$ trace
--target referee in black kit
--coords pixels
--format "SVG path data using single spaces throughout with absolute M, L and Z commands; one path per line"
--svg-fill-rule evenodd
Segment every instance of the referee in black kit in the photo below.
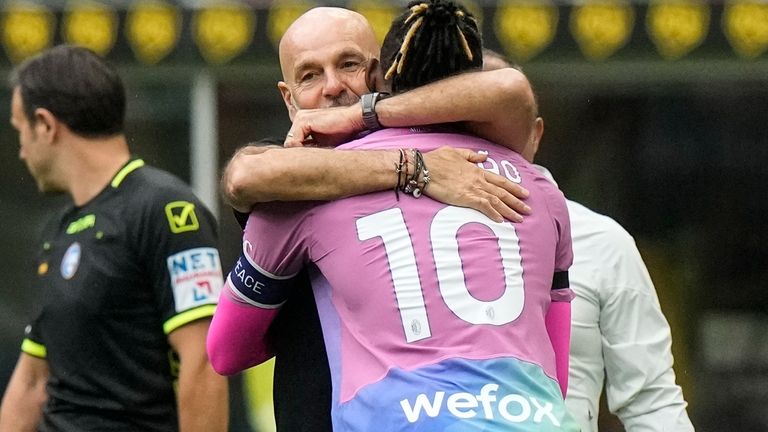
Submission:
M 61 45 L 30 59 L 15 69 L 10 80 L 13 91 L 11 124 L 19 133 L 20 154 L 41 192 L 66 192 L 73 202 L 48 223 L 36 257 L 34 281 L 39 292 L 40 312 L 27 327 L 21 353 L 0 407 L 0 430 L 85 431 L 224 431 L 228 421 L 227 382 L 210 368 L 204 342 L 222 283 L 214 218 L 181 180 L 131 157 L 123 130 L 126 99 L 122 81 L 113 68 L 88 49 Z

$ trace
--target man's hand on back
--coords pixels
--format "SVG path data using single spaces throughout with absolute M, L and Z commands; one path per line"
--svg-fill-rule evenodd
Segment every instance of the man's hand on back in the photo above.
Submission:
M 522 222 L 522 216 L 530 213 L 531 209 L 521 200 L 528 197 L 528 190 L 502 176 L 480 168 L 477 164 L 486 160 L 487 156 L 470 150 L 447 147 L 424 153 L 425 164 L 430 173 L 430 182 L 424 193 L 434 199 L 447 204 L 475 209 L 497 222 L 501 222 L 505 219 L 515 222 Z

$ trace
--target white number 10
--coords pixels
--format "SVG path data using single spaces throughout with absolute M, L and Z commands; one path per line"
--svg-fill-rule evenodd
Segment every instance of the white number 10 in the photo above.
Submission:
M 430 237 L 440 292 L 446 306 L 461 319 L 472 324 L 504 325 L 518 318 L 522 312 L 524 300 L 523 274 L 518 236 L 513 225 L 509 222 L 497 223 L 476 211 L 457 207 L 447 207 L 437 212 L 431 224 Z M 378 237 L 382 239 L 388 260 L 398 307 L 407 342 L 413 342 L 431 337 L 431 333 L 412 242 L 402 212 L 398 207 L 357 219 L 358 238 L 362 241 Z M 498 241 L 504 273 L 505 289 L 498 299 L 490 301 L 481 301 L 472 296 L 467 287 L 461 261 L 457 236 L 460 228 L 467 223 L 478 223 L 486 226 L 494 233 Z

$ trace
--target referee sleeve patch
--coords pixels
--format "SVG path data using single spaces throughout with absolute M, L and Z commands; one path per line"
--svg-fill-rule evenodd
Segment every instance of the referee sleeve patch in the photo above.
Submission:
M 223 282 L 222 272 L 218 250 L 214 248 L 206 247 L 185 250 L 168 257 L 167 262 L 174 298 L 176 312 L 182 312 L 203 305 L 217 303 Z
M 245 303 L 262 308 L 272 309 L 280 307 L 286 300 L 297 275 L 283 276 L 274 275 L 260 268 L 243 252 L 237 261 L 233 270 L 229 273 L 228 280 L 236 296 Z

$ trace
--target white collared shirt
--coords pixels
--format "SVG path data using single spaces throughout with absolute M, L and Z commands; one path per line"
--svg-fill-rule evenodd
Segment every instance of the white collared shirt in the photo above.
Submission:
M 605 380 L 609 410 L 620 418 L 627 431 L 689 432 L 694 430 L 686 411 L 686 404 L 680 387 L 676 385 L 671 348 L 671 335 L 669 326 L 661 310 L 656 292 L 633 238 L 615 220 L 594 212 L 578 203 L 568 200 L 567 204 L 571 221 L 574 261 L 569 271 L 570 285 L 576 296 L 572 303 L 572 327 L 569 384 L 566 404 L 585 432 L 596 431 L 600 394 Z M 551 179 L 551 174 L 542 167 L 542 171 Z

